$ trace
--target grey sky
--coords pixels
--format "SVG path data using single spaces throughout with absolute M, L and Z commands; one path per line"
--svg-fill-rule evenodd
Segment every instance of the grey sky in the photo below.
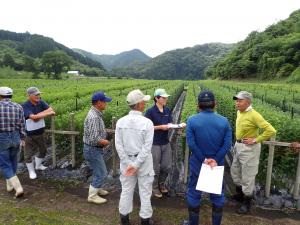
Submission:
M 212 42 L 234 43 L 245 39 L 250 32 L 254 30 L 262 31 L 268 26 L 286 18 L 294 11 L 300 8 L 300 0 L 86 0 L 82 1 L 78 0 L 2 0 L 0 8 L 0 29 L 8 30 L 16 32 L 26 32 L 35 33 L 50 37 L 70 48 L 80 48 L 98 54 L 115 54 L 137 48 L 152 57 L 156 56 L 166 51 L 181 48 Z

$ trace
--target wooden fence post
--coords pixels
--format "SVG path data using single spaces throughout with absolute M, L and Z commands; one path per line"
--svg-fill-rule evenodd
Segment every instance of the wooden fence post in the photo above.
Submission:
M 72 164 L 72 168 L 74 168 L 76 164 L 75 151 L 75 135 L 71 135 L 71 156 Z M 74 118 L 75 114 L 74 113 L 70 113 L 70 130 L 73 131 L 75 130 Z
M 185 141 L 185 146 L 184 161 L 184 184 L 187 184 L 188 173 L 188 169 L 189 155 L 189 150 L 188 146 L 187 141 Z M 186 139 L 186 137 L 184 138 Z
M 54 169 L 56 166 L 56 150 L 55 137 L 55 133 L 53 133 L 55 132 L 51 133 L 51 137 L 52 153 L 52 163 Z M 51 130 L 55 130 L 55 116 L 51 116 Z
M 294 186 L 293 197 L 295 199 L 297 199 L 299 197 L 299 193 L 300 177 L 300 153 L 299 151 L 298 160 L 297 170 L 296 177 Z
M 265 192 L 265 196 L 268 198 L 270 195 L 271 180 L 272 174 L 273 161 L 274 155 L 274 148 L 275 146 L 271 144 L 269 144 L 269 150 L 268 161 L 267 174 L 266 179 Z M 273 137 L 269 140 L 274 141 L 275 141 L 275 137 Z
M 113 172 L 113 173 L 114 178 L 117 174 L 117 161 L 116 163 L 117 159 L 116 161 L 117 154 L 115 146 L 115 135 L 114 133 L 112 140 L 111 139 L 112 150 L 112 154 L 113 160 L 112 158 L 113 162 L 112 160 Z M 112 117 L 112 129 L 115 130 L 116 126 L 116 117 Z

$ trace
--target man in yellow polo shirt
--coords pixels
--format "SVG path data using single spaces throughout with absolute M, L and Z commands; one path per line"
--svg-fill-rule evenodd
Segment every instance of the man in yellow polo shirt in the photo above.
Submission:
M 233 198 L 241 202 L 242 203 L 241 207 L 236 212 L 240 214 L 245 214 L 249 212 L 255 184 L 255 177 L 258 172 L 258 168 L 261 149 L 261 142 L 267 140 L 276 134 L 276 131 L 271 124 L 266 121 L 259 113 L 252 108 L 252 94 L 246 91 L 242 91 L 232 98 L 236 101 L 237 114 L 236 125 L 236 142 L 234 148 L 234 152 L 233 161 L 231 167 L 231 175 L 233 180 L 236 185 L 236 191 L 237 193 Z M 259 134 L 259 130 L 263 130 L 263 132 Z

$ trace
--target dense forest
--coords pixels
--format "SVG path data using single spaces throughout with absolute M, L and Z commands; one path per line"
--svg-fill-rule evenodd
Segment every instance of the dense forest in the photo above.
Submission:
M 70 69 L 77 70 L 87 75 L 94 76 L 104 75 L 105 70 L 101 63 L 84 56 L 61 44 L 56 42 L 52 39 L 41 35 L 31 34 L 27 32 L 25 33 L 17 33 L 8 31 L 0 30 L 0 66 L 7 66 L 19 71 L 23 70 L 36 73 L 41 72 L 47 72 L 45 70 L 49 64 L 45 65 L 45 57 L 50 59 L 49 54 L 56 57 L 51 57 L 56 60 L 55 69 L 62 65 L 62 70 L 66 70 Z M 52 72 L 56 73 L 57 70 Z
M 224 58 L 219 60 L 206 70 L 205 76 L 211 78 L 229 79 L 244 78 L 273 79 L 278 78 L 288 78 L 289 81 L 300 81 L 300 10 L 297 10 L 290 15 L 288 19 L 279 22 L 270 26 L 262 32 L 253 31 L 246 39 L 238 44 L 235 49 Z
M 223 57 L 229 53 L 235 45 L 233 44 L 211 43 L 208 44 L 198 45 L 191 47 L 169 51 L 162 54 L 152 59 L 148 62 L 144 63 L 136 63 L 130 66 L 126 67 L 120 68 L 113 70 L 116 74 L 130 75 L 136 78 L 155 79 L 190 79 L 188 80 L 204 79 L 204 72 L 207 67 L 213 63 L 218 59 Z
M 127 67 L 137 63 L 143 63 L 148 62 L 151 58 L 139 49 L 135 49 L 128 51 L 122 52 L 118 54 L 114 55 L 109 55 L 105 54 L 101 55 L 94 54 L 80 49 L 73 49 L 73 50 L 102 64 L 106 70 L 110 70 L 120 68 Z

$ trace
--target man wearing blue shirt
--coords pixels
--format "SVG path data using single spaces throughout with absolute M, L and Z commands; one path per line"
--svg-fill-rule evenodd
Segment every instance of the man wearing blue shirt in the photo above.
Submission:
M 171 147 L 169 141 L 168 132 L 169 128 L 168 123 L 172 123 L 172 117 L 170 109 L 166 106 L 168 98 L 170 95 L 166 93 L 165 89 L 156 89 L 154 93 L 154 100 L 155 104 L 150 108 L 146 111 L 145 116 L 153 122 L 154 126 L 154 136 L 152 150 L 153 164 L 155 175 L 153 185 L 153 194 L 155 197 L 162 198 L 162 193 L 166 194 L 168 191 L 165 185 L 166 179 L 171 169 L 172 161 L 172 156 Z
M 40 170 L 44 170 L 48 167 L 43 166 L 42 163 L 46 154 L 47 150 L 45 143 L 44 134 L 45 124 L 44 119 L 45 117 L 55 115 L 54 110 L 45 102 L 39 97 L 41 93 L 37 87 L 31 87 L 27 89 L 28 100 L 24 103 L 22 105 L 26 122 L 26 133 L 27 135 L 25 141 L 24 160 L 28 169 L 30 179 L 36 179 L 37 177 L 35 169 Z M 32 158 L 37 151 L 38 155 L 35 159 L 35 167 Z
M 199 221 L 199 216 L 201 196 L 202 192 L 197 190 L 196 191 L 196 186 L 201 168 L 203 162 L 204 163 L 210 165 L 211 167 L 224 165 L 224 160 L 226 153 L 231 149 L 232 133 L 231 128 L 226 118 L 214 112 L 214 109 L 216 104 L 214 94 L 209 91 L 202 91 L 198 97 L 198 105 L 200 112 L 196 115 L 190 117 L 187 122 L 187 128 L 186 132 L 187 142 L 191 153 L 189 161 L 190 173 L 187 194 L 187 199 L 189 215 L 189 222 L 186 221 L 184 224 L 193 225 L 198 225 Z M 212 225 L 221 225 L 223 207 L 225 200 L 224 191 L 223 189 L 221 195 L 215 194 L 210 194 L 210 199 L 212 203 Z

